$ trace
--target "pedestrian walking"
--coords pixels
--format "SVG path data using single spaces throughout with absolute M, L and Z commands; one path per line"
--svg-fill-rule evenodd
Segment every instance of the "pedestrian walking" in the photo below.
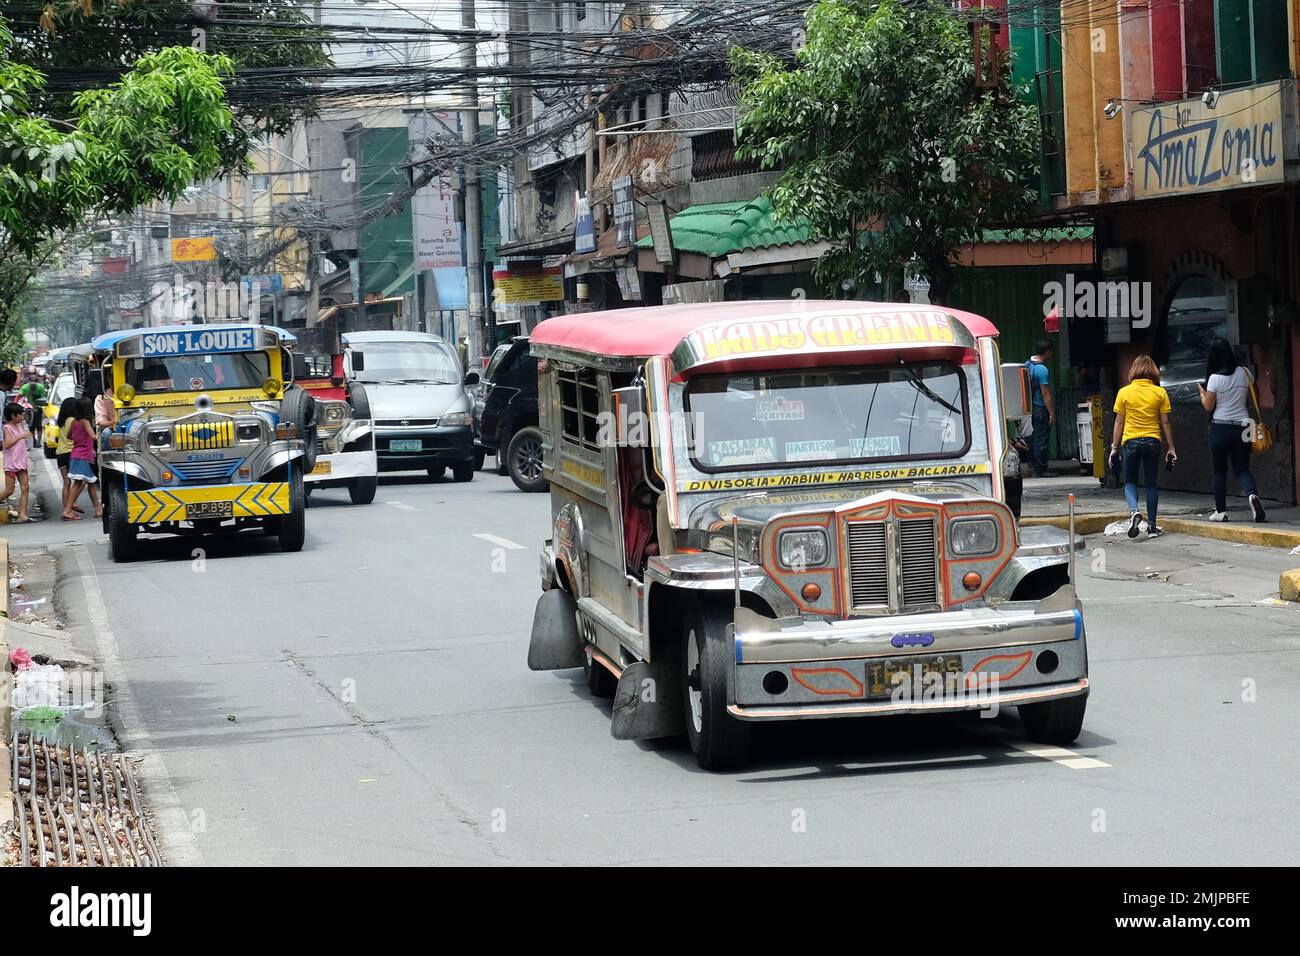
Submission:
M 56 463 L 62 477 L 61 501 L 67 501 L 71 485 L 69 474 L 70 461 L 73 444 L 71 429 L 76 417 L 77 407 L 80 399 L 71 395 L 62 402 L 56 420 L 58 431 L 58 438 L 56 444 Z M 84 513 L 84 509 L 74 504 L 71 509 L 79 514 Z
M 1217 338 L 1211 346 L 1207 363 L 1207 382 L 1198 384 L 1202 406 L 1212 415 L 1209 427 L 1209 448 L 1212 462 L 1215 509 L 1208 520 L 1217 522 L 1228 521 L 1226 496 L 1229 465 L 1246 495 L 1255 521 L 1264 522 L 1265 513 L 1250 466 L 1250 460 L 1256 413 L 1249 406 L 1254 377 L 1250 369 L 1238 364 L 1233 347 L 1225 338 Z
M 3 497 L 7 501 L 17 487 L 21 489 L 17 514 L 17 523 L 30 523 L 34 520 L 28 515 L 29 499 L 29 469 L 28 442 L 32 435 L 23 407 L 10 401 L 3 408 L 3 460 L 5 475 L 5 485 Z
M 18 397 L 16 390 L 17 380 L 17 373 L 13 368 L 7 368 L 0 369 L 0 393 L 3 393 L 3 401 L 6 405 L 11 402 L 15 401 Z
M 1030 387 L 1032 399 L 1032 432 L 1030 436 L 1031 464 L 1034 476 L 1040 478 L 1047 477 L 1050 430 L 1056 423 L 1054 403 L 1049 384 L 1049 371 L 1047 365 L 1052 353 L 1052 344 L 1044 338 L 1036 343 L 1035 352 L 1025 363 L 1030 373 Z
M 1128 538 L 1138 537 L 1141 517 L 1138 508 L 1137 484 L 1140 473 L 1145 486 L 1148 538 L 1154 538 L 1163 533 L 1157 524 L 1159 467 L 1162 433 L 1167 444 L 1166 466 L 1171 469 L 1178 459 L 1169 418 L 1171 405 L 1167 392 L 1159 384 L 1159 369 L 1149 355 L 1139 355 L 1132 363 L 1129 374 L 1129 383 L 1119 390 L 1114 406 L 1116 416 L 1109 458 L 1114 466 L 1122 453 L 1125 497 L 1130 513 Z
M 93 413 L 92 402 L 84 398 L 78 401 L 70 430 L 73 445 L 69 469 L 70 489 L 64 504 L 63 520 L 78 520 L 80 515 L 73 509 L 83 489 L 87 491 L 96 516 L 102 517 L 102 509 L 97 490 L 97 475 L 95 467 L 95 435 L 91 421 Z

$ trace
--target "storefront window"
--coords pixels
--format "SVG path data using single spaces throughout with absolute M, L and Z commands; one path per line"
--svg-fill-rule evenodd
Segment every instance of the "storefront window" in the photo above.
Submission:
M 1192 275 L 1180 281 L 1170 305 L 1164 330 L 1162 380 L 1173 404 L 1194 404 L 1199 402 L 1197 383 L 1205 380 L 1207 356 L 1211 345 L 1217 337 L 1229 338 L 1226 291 L 1223 281 L 1206 275 Z

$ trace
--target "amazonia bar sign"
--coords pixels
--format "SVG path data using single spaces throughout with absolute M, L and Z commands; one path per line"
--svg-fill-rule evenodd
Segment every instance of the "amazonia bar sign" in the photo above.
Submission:
M 1194 194 L 1292 181 L 1296 173 L 1296 88 L 1293 81 L 1285 80 L 1219 94 L 1212 108 L 1200 98 L 1135 108 L 1132 112 L 1131 126 L 1134 191 L 1135 199 Z

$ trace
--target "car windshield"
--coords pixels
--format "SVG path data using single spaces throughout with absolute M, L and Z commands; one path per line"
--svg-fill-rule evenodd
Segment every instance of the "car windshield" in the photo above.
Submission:
M 352 347 L 364 355 L 364 369 L 356 373 L 357 380 L 364 383 L 417 382 L 428 382 L 440 384 L 455 384 L 461 381 L 458 358 L 447 345 L 439 343 L 406 341 L 355 342 Z
M 58 405 L 75 394 L 75 384 L 74 377 L 69 373 L 64 373 L 57 378 L 51 390 L 47 404 Z
M 269 358 L 265 352 L 226 353 L 140 357 L 129 359 L 126 364 L 126 382 L 141 394 L 175 391 L 198 391 L 220 389 L 257 388 L 269 377 Z
M 963 454 L 970 445 L 962 371 L 952 363 L 927 363 L 903 366 L 704 376 L 692 382 L 686 396 L 695 465 L 705 471 L 798 464 L 948 457 Z

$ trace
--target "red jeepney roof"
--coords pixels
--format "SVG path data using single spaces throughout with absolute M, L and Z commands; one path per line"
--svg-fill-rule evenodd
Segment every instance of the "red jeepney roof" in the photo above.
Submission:
M 632 308 L 558 316 L 541 322 L 530 335 L 530 344 L 608 356 L 645 358 L 671 354 L 684 338 L 702 327 L 730 321 L 743 321 L 792 319 L 812 315 L 891 316 L 940 313 L 953 317 L 975 338 L 998 335 L 998 330 L 989 320 L 978 315 L 938 306 L 837 300 L 783 300 L 755 300 Z

